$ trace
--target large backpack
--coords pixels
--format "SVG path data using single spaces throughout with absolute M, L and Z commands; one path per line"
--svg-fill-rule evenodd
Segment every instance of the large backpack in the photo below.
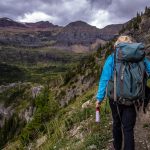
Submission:
M 107 95 L 110 99 L 114 99 L 116 101 L 121 104 L 127 105 L 131 105 L 137 102 L 142 101 L 145 99 L 145 94 L 146 78 L 146 74 L 144 62 L 145 53 L 144 52 L 144 45 L 140 43 L 121 43 L 117 45 L 114 54 L 114 72 L 112 76 L 111 80 L 109 80 L 107 88 Z

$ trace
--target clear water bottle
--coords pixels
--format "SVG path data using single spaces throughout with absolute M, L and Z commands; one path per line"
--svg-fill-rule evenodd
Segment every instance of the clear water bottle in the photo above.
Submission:
M 100 108 L 98 107 L 96 107 L 96 122 L 100 122 Z

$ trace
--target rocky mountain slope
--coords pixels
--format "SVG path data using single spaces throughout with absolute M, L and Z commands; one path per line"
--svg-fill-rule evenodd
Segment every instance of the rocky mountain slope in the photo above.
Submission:
M 20 28 L 24 28 L 27 26 L 25 25 L 22 23 L 21 23 L 14 21 L 11 19 L 4 17 L 6 18 L 0 18 L 0 27 L 14 27 L 18 28 L 16 27 Z
M 124 25 L 124 26 L 120 32 L 120 34 L 125 34 L 130 35 L 138 42 L 142 42 L 145 46 L 145 50 L 148 57 L 150 54 L 150 8 L 147 8 L 146 6 L 145 12 L 140 14 L 138 13 L 137 12 L 137 16 Z
M 99 44 L 103 44 L 106 41 L 110 40 L 115 36 L 117 35 L 122 26 L 121 24 L 117 25 L 113 25 L 108 27 L 106 27 L 103 29 L 99 29 L 86 23 L 82 21 L 79 21 L 73 22 L 69 24 L 64 27 L 61 27 L 53 24 L 47 21 L 42 21 L 35 23 L 20 23 L 12 20 L 8 18 L 1 18 L 0 21 L 0 44 L 5 45 L 9 44 L 10 45 L 17 46 L 32 47 L 36 47 L 47 46 L 56 47 L 62 49 L 67 49 L 71 50 L 75 47 L 78 46 L 82 46 L 78 48 L 81 48 L 85 50 L 96 49 Z

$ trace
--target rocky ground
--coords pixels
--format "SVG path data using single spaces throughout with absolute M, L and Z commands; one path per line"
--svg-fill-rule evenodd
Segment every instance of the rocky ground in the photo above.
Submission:
M 136 146 L 136 150 L 150 150 L 150 111 L 148 110 L 146 114 L 144 114 L 141 112 L 139 113 L 139 117 L 137 119 L 135 131 L 135 136 Z M 150 106 L 148 107 L 149 109 L 150 107 Z

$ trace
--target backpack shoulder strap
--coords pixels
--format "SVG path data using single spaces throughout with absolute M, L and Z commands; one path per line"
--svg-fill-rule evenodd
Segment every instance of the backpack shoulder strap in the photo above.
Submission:
M 114 100 L 116 103 L 117 99 L 117 77 L 116 64 L 116 48 L 114 51 Z

